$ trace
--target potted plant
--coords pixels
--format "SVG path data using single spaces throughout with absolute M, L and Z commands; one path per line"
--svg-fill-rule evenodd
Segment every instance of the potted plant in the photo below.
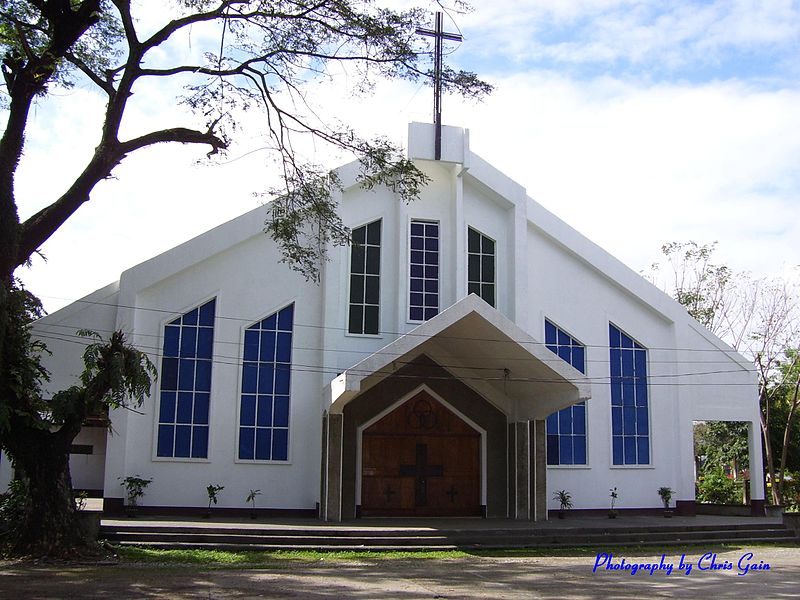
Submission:
M 674 493 L 672 489 L 668 487 L 659 487 L 658 492 L 664 506 L 664 518 L 671 518 L 673 513 L 669 506 L 671 499 Z
M 210 484 L 206 487 L 208 498 L 208 506 L 206 515 L 203 516 L 208 519 L 211 515 L 211 510 L 212 502 L 215 506 L 218 502 L 218 493 L 224 489 L 224 486 L 220 485 Z
M 560 506 L 558 514 L 558 519 L 565 519 L 566 510 L 573 509 L 573 503 L 571 498 L 571 494 L 567 491 L 562 489 L 555 492 L 554 495 L 554 499 L 558 500 Z
M 137 511 L 138 501 L 144 494 L 144 490 L 152 481 L 152 479 L 144 479 L 137 475 L 117 479 L 121 481 L 121 485 L 125 488 L 127 497 L 126 510 L 127 516 L 134 517 Z
M 617 511 L 615 507 L 618 496 L 617 487 L 615 486 L 609 490 L 610 492 L 610 497 L 611 501 L 610 508 L 608 515 L 609 519 L 615 519 L 617 516 Z
M 248 496 L 247 494 L 246 502 L 252 504 L 252 509 L 250 515 L 250 519 L 257 519 L 256 510 L 256 504 L 255 500 L 257 496 L 262 494 L 260 489 L 256 490 L 250 489 Z

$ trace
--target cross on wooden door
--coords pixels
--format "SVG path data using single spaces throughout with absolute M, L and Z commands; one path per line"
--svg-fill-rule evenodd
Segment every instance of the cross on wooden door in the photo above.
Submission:
M 450 489 L 446 492 L 446 494 L 450 499 L 450 503 L 455 503 L 455 496 L 458 495 L 458 491 L 456 490 L 455 485 L 451 485 Z
M 443 472 L 443 465 L 428 465 L 427 454 L 427 444 L 416 444 L 416 460 L 414 465 L 400 465 L 400 476 L 411 476 L 415 477 L 415 503 L 417 507 L 422 507 L 427 506 L 427 477 L 433 477 L 442 476 Z

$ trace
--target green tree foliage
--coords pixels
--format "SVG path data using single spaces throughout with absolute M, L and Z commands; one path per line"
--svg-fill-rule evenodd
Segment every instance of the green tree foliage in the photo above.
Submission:
M 271 199 L 265 228 L 283 251 L 287 264 L 313 280 L 330 244 L 348 243 L 350 234 L 338 217 L 334 198 L 341 184 L 332 173 L 303 160 L 294 150 L 298 141 L 311 139 L 353 154 L 360 163 L 359 180 L 366 189 L 385 184 L 406 202 L 416 197 L 428 178 L 385 139 L 364 140 L 347 124 L 319 118 L 306 102 L 313 84 L 345 65 L 354 90 L 366 93 L 377 79 L 431 80 L 427 43 L 414 32 L 428 17 L 422 9 L 390 10 L 365 0 L 176 0 L 170 3 L 132 3 L 128 0 L 0 0 L 0 67 L 5 85 L 0 87 L 5 128 L 0 139 L 0 444 L 29 482 L 30 501 L 26 513 L 26 537 L 18 547 L 34 553 L 67 553 L 77 539 L 68 463 L 69 446 L 86 415 L 103 406 L 117 406 L 140 399 L 151 374 L 150 365 L 117 334 L 105 342 L 95 339 L 88 347 L 81 384 L 60 392 L 45 403 L 40 386 L 47 379 L 39 360 L 43 348 L 30 338 L 30 323 L 42 313 L 37 299 L 18 285 L 14 272 L 90 198 L 98 182 L 108 178 L 127 156 L 156 144 L 176 143 L 206 146 L 210 159 L 224 157 L 241 125 L 242 114 L 260 112 L 261 133 L 284 178 L 281 189 L 267 191 Z M 47 103 L 51 94 L 79 82 L 106 98 L 96 148 L 74 181 L 25 221 L 20 221 L 14 182 L 19 164 L 25 160 L 25 135 L 33 105 Z M 161 82 L 184 85 L 184 94 L 176 100 L 191 114 L 178 125 L 126 137 L 126 115 L 135 99 L 134 89 Z M 470 72 L 444 69 L 443 89 L 477 99 L 492 89 Z M 187 62 L 177 60 L 176 48 L 189 49 Z M 141 12 L 148 11 L 148 24 L 163 19 L 145 32 Z
M 773 493 L 777 503 L 786 504 L 785 485 L 786 479 L 790 472 L 800 470 L 800 429 L 796 425 L 798 409 L 800 409 L 800 352 L 796 349 L 787 349 L 784 353 L 784 357 L 778 361 L 778 372 L 770 396 L 771 401 L 764 412 L 769 428 L 770 446 L 775 449 L 776 454 L 780 451 L 780 460 L 779 467 L 773 471 L 774 477 Z
M 741 500 L 741 489 L 737 482 L 727 476 L 721 468 L 717 467 L 713 469 L 710 469 L 699 478 L 697 499 L 701 502 L 717 504 L 738 504 Z
M 694 427 L 695 443 L 695 456 L 703 458 L 700 467 L 701 472 L 725 466 L 734 471 L 741 471 L 749 468 L 747 425 L 743 422 L 727 421 L 709 421 L 699 423 Z
M 9 392 L 3 399 L 4 419 L 1 429 L 3 448 L 12 459 L 17 475 L 26 482 L 28 494 L 24 512 L 14 531 L 13 547 L 18 553 L 44 555 L 64 555 L 83 542 L 75 514 L 74 497 L 69 470 L 69 452 L 71 444 L 87 416 L 101 414 L 109 407 L 139 406 L 149 393 L 151 380 L 156 374 L 155 368 L 145 354 L 129 346 L 121 332 L 114 332 L 108 341 L 91 332 L 81 332 L 91 340 L 83 354 L 84 369 L 77 384 L 57 393 L 49 400 L 42 397 L 41 385 L 48 377 L 40 362 L 43 347 L 31 337 L 30 325 L 41 314 L 38 301 L 17 283 L 10 291 L 12 315 L 15 325 L 7 330 L 12 334 L 3 346 Z

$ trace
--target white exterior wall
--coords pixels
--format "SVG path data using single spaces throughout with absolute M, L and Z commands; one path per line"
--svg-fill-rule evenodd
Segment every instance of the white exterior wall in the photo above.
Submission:
M 618 487 L 620 508 L 658 506 L 657 489 L 662 486 L 672 487 L 679 499 L 685 499 L 684 490 L 679 490 L 674 469 L 674 436 L 676 388 L 659 384 L 672 367 L 673 352 L 658 349 L 675 347 L 673 325 L 582 261 L 540 233 L 532 229 L 528 263 L 531 294 L 535 308 L 531 310 L 531 335 L 544 340 L 544 319 L 547 318 L 586 345 L 586 373 L 592 383 L 592 399 L 588 401 L 587 466 L 548 467 L 548 485 L 551 508 L 558 508 L 552 497 L 552 490 L 566 489 L 572 493 L 576 508 L 602 507 L 606 498 L 605 490 Z M 612 466 L 611 407 L 609 376 L 609 322 L 615 325 L 648 349 L 649 409 L 651 465 Z
M 163 506 L 203 506 L 207 502 L 206 485 L 213 484 L 226 486 L 219 496 L 220 507 L 246 507 L 245 499 L 250 489 L 261 489 L 258 507 L 313 509 L 318 500 L 321 423 L 319 413 L 319 397 L 323 375 L 315 365 L 320 365 L 321 323 L 321 294 L 318 286 L 308 283 L 279 262 L 275 246 L 261 231 L 264 211 L 255 211 L 223 227 L 229 229 L 248 228 L 255 233 L 243 242 L 161 280 L 162 270 L 171 253 L 124 273 L 121 280 L 122 303 L 137 309 L 121 312 L 118 326 L 135 330 L 135 344 L 151 349 L 151 359 L 159 366 L 165 324 L 212 298 L 217 298 L 211 390 L 209 450 L 207 459 L 179 459 L 156 457 L 158 384 L 140 413 L 115 414 L 114 426 L 121 434 L 111 439 L 106 480 L 107 496 L 123 497 L 123 491 L 116 478 L 134 475 L 152 479 L 142 503 Z M 295 303 L 290 404 L 289 458 L 288 462 L 238 461 L 238 433 L 243 335 L 247 327 L 291 303 Z M 202 247 L 214 243 L 204 235 L 175 250 L 202 255 Z
M 320 444 L 323 389 L 336 376 L 418 325 L 408 320 L 409 226 L 413 218 L 440 222 L 440 311 L 467 295 L 467 228 L 471 226 L 496 240 L 497 309 L 541 342 L 546 317 L 586 345 L 587 375 L 592 384 L 592 398 L 588 403 L 587 466 L 548 467 L 548 499 L 551 508 L 558 508 L 551 494 L 558 489 L 570 490 L 577 508 L 607 508 L 609 488 L 618 487 L 620 508 L 660 506 L 657 488 L 671 486 L 679 500 L 694 499 L 692 420 L 731 419 L 758 422 L 752 368 L 686 315 L 682 307 L 527 197 L 524 189 L 469 151 L 466 131 L 446 127 L 442 161 L 419 160 L 417 164 L 432 179 L 418 200 L 406 205 L 385 188 L 367 191 L 353 184 L 358 168 L 349 164 L 338 171 L 345 188 L 339 205 L 344 223 L 354 228 L 382 218 L 380 312 L 379 335 L 347 334 L 350 247 L 331 248 L 318 286 L 306 282 L 281 262 L 277 249 L 263 232 L 264 210 L 255 210 L 124 273 L 119 284 L 95 293 L 120 307 L 74 305 L 56 313 L 60 323 L 109 331 L 117 327 L 134 332 L 133 341 L 159 366 L 165 324 L 213 297 L 217 299 L 211 398 L 209 453 L 208 460 L 156 458 L 158 383 L 140 412 L 116 411 L 113 415 L 115 435 L 109 439 L 105 472 L 106 497 L 123 497 L 118 478 L 133 474 L 152 479 L 142 503 L 166 506 L 205 506 L 207 484 L 221 484 L 220 507 L 243 507 L 249 489 L 260 489 L 259 507 L 312 509 L 319 500 Z M 295 301 L 290 412 L 289 462 L 269 464 L 237 460 L 242 341 L 244 328 Z M 609 321 L 648 348 L 651 465 L 612 467 L 608 337 Z M 79 371 L 79 356 L 68 342 L 58 342 L 58 384 Z M 409 156 L 426 159 L 431 127 L 415 124 L 410 129 Z M 695 359 L 700 355 L 716 364 L 713 369 Z
M 74 439 L 73 444 L 91 446 L 92 450 L 91 454 L 70 454 L 70 470 L 73 488 L 85 490 L 103 490 L 104 482 L 104 470 L 106 455 L 107 430 L 102 427 L 84 427 Z
M 572 494 L 575 508 L 605 508 L 611 502 L 606 491 L 617 486 L 619 508 L 642 508 L 659 506 L 658 487 L 672 487 L 676 500 L 694 500 L 693 421 L 705 419 L 759 421 L 752 366 L 691 318 L 680 305 L 531 201 L 528 208 L 538 219 L 530 223 L 527 262 L 529 294 L 529 334 L 543 340 L 545 317 L 586 345 L 587 375 L 592 383 L 592 399 L 587 402 L 587 464 L 579 466 L 548 466 L 548 508 L 559 508 L 552 496 L 555 490 L 566 489 Z M 609 323 L 613 324 L 648 349 L 648 393 L 651 459 L 649 465 L 612 465 L 609 345 Z

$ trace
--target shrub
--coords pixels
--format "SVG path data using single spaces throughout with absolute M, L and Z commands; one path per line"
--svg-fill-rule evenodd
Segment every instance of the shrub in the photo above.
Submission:
M 741 499 L 740 486 L 733 480 L 725 475 L 721 469 L 709 471 L 700 479 L 698 486 L 697 500 L 701 502 L 717 504 L 741 504 Z
M 12 480 L 9 484 L 7 493 L 0 494 L 0 531 L 10 533 L 13 537 L 18 528 L 24 521 L 24 513 L 28 500 L 28 491 L 27 482 L 23 480 Z

